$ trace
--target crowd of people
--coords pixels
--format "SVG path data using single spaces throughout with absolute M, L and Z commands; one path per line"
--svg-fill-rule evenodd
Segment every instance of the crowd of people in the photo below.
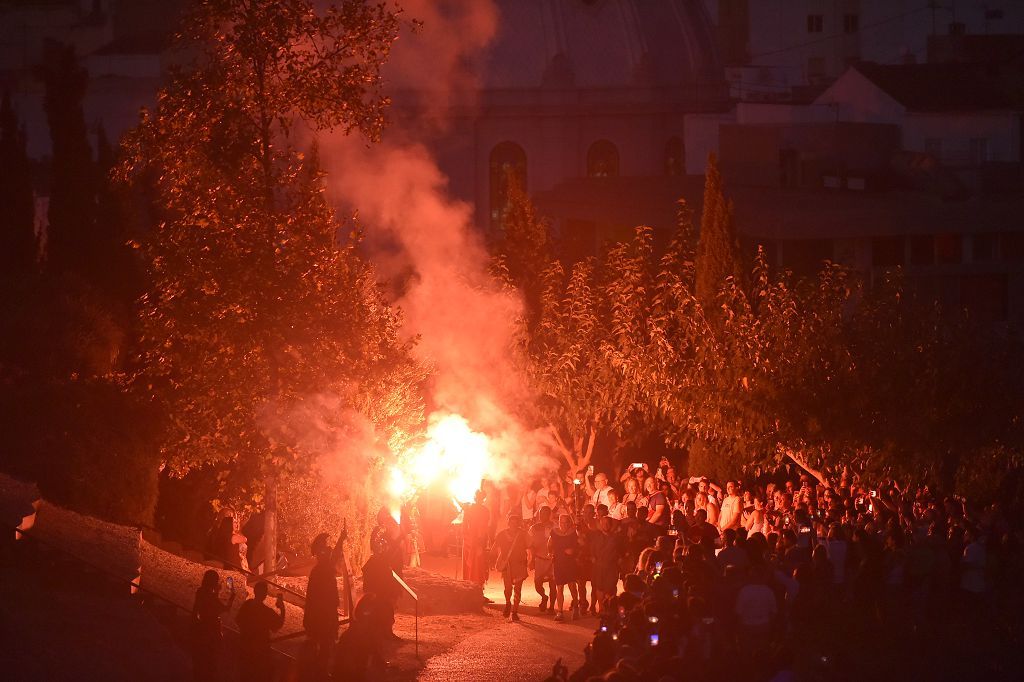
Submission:
M 913 629 L 958 613 L 985 613 L 994 588 L 1020 574 L 1017 529 L 996 504 L 977 509 L 958 496 L 942 496 L 925 486 L 902 485 L 892 480 L 869 485 L 847 471 L 832 484 L 793 467 L 756 471 L 744 479 L 718 483 L 702 477 L 680 477 L 664 458 L 653 473 L 642 463 L 631 465 L 616 479 L 589 469 L 564 488 L 556 481 L 541 481 L 510 500 L 493 505 L 507 518 L 507 530 L 487 536 L 478 525 L 498 514 L 484 514 L 487 500 L 481 492 L 474 510 L 467 510 L 465 577 L 483 583 L 488 566 L 500 570 L 505 584 L 505 615 L 515 621 L 531 570 L 540 612 L 562 621 L 593 617 L 597 629 L 584 667 L 571 675 L 556 673 L 553 679 L 590 680 L 669 680 L 710 678 L 724 661 L 744 661 L 758 670 L 757 679 L 791 679 L 793 634 L 818 627 L 841 611 L 845 628 L 856 622 L 867 628 L 895 624 Z
M 807 641 L 807 632 L 896 626 L 906 631 L 927 630 L 929 622 L 968 613 L 983 614 L 994 608 L 991 597 L 1020 575 L 1019 526 L 995 503 L 980 509 L 957 497 L 891 480 L 870 485 L 847 470 L 834 482 L 795 467 L 756 470 L 741 480 L 717 482 L 704 477 L 680 477 L 665 458 L 653 470 L 643 463 L 632 464 L 617 478 L 590 468 L 570 480 L 540 479 L 520 490 L 485 484 L 457 521 L 463 540 L 463 578 L 483 586 L 494 569 L 504 582 L 504 616 L 517 623 L 524 600 L 557 622 L 590 620 L 596 630 L 583 667 L 572 673 L 556 664 L 552 680 L 697 680 L 718 677 L 722 665 L 743 666 L 745 679 L 793 680 L 794 640 Z M 320 672 L 334 658 L 334 679 L 362 679 L 383 664 L 382 644 L 390 638 L 399 586 L 393 578 L 417 551 L 418 527 L 403 528 L 381 509 L 371 541 L 372 556 L 363 568 L 364 594 L 348 627 L 338 639 L 336 567 L 344 533 L 332 550 L 324 534 L 312 546 L 318 562 L 310 574 L 304 628 Z M 242 666 L 269 655 L 269 634 L 283 622 L 283 602 L 278 602 L 279 614 L 264 604 L 267 594 L 258 584 L 253 598 L 238 613 L 238 625 L 252 645 L 242 650 Z M 231 607 L 217 597 L 216 573 L 211 571 L 196 597 L 197 630 Z M 198 649 L 197 679 L 203 679 L 204 649 Z M 834 664 L 824 652 L 818 661 L 823 668 Z

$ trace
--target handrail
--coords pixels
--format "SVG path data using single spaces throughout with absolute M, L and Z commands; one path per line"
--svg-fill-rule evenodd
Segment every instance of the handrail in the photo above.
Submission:
M 10 529 L 14 529 L 21 538 L 26 538 L 43 545 L 64 555 L 101 573 L 119 583 L 127 583 L 132 589 L 152 596 L 189 615 L 193 614 L 193 609 L 186 607 L 167 597 L 151 589 L 141 586 L 141 579 L 133 579 L 120 576 L 105 567 L 100 566 L 51 541 L 40 537 L 36 534 L 10 526 L 5 522 L 4 526 Z M 273 652 L 293 661 L 297 661 L 296 657 L 284 651 L 272 647 Z M 222 628 L 236 635 L 241 634 L 238 630 L 222 622 Z
M 307 595 L 265 578 L 263 574 L 257 574 L 236 564 L 215 557 L 214 559 L 224 565 L 226 568 L 266 583 L 271 586 L 302 599 L 304 604 L 307 599 Z M 351 614 L 338 608 L 336 613 L 341 617 L 340 624 L 347 624 L 351 618 Z M 211 556 L 208 552 L 182 545 L 183 549 L 198 553 L 205 557 Z M 150 526 L 138 526 L 140 531 L 149 530 L 159 533 L 157 529 Z M 351 578 L 346 565 L 344 580 L 351 585 Z M 157 545 L 154 545 L 164 551 L 169 551 Z
M 214 556 L 213 560 L 220 562 L 225 568 L 243 574 L 249 577 L 253 577 L 274 587 L 304 600 L 307 598 L 306 595 L 278 583 L 272 581 L 266 578 L 261 574 L 255 573 L 238 565 Z M 212 557 L 208 552 L 190 547 L 182 545 L 183 549 L 201 554 L 204 557 Z M 149 526 L 137 526 L 141 530 L 151 530 L 156 533 L 160 532 L 156 529 Z M 158 548 L 173 554 L 159 545 L 152 545 Z

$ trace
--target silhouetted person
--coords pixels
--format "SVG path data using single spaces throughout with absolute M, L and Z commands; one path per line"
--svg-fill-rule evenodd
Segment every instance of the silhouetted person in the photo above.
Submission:
M 211 682 L 218 679 L 219 665 L 222 645 L 221 614 L 229 610 L 235 597 L 233 590 L 227 602 L 222 602 L 219 596 L 219 574 L 213 570 L 207 570 L 204 574 L 201 584 L 196 593 L 191 624 L 192 651 L 194 679 L 198 682 Z
M 346 537 L 346 532 L 342 531 L 333 549 L 328 545 L 328 534 L 322 533 L 315 538 L 311 546 L 312 555 L 316 558 L 316 563 L 309 575 L 303 624 L 318 676 L 326 672 L 331 653 L 337 639 L 339 597 L 337 583 L 336 563 L 342 551 L 342 545 Z
M 362 568 L 364 598 L 371 595 L 377 599 L 366 604 L 372 604 L 374 617 L 372 625 L 378 629 L 374 635 L 381 639 L 394 638 L 393 629 L 395 607 L 400 594 L 400 587 L 394 576 L 392 560 L 393 558 L 386 544 L 371 543 L 371 556 Z
M 264 604 L 268 593 L 268 584 L 260 580 L 254 587 L 254 597 L 241 605 L 235 619 L 239 629 L 239 670 L 241 682 L 268 682 L 273 679 L 273 660 L 270 642 L 271 633 L 281 628 L 285 618 L 285 609 L 283 595 L 278 595 L 276 603 L 277 611 Z
M 381 631 L 389 627 L 386 623 L 393 619 L 393 612 L 384 600 L 375 593 L 368 593 L 362 597 L 355 607 L 349 627 L 339 637 L 335 655 L 332 679 L 338 682 L 360 682 L 371 679 L 370 670 L 371 666 L 385 664 L 381 651 Z
M 485 493 L 480 490 L 475 493 L 475 503 L 466 505 L 464 514 L 463 527 L 463 575 L 464 579 L 474 583 L 482 589 L 487 580 L 488 574 L 488 554 L 487 550 L 491 515 L 489 509 L 484 505 Z
M 518 609 L 521 601 L 522 584 L 528 575 L 528 560 L 527 551 L 529 544 L 529 537 L 522 527 L 522 518 L 516 513 L 509 513 L 507 528 L 497 534 L 492 551 L 496 554 L 495 567 L 502 575 L 504 587 L 505 605 L 504 616 L 515 622 L 519 621 Z

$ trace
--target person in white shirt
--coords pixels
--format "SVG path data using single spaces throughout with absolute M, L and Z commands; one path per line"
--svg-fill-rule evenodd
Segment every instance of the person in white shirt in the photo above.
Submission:
M 588 470 L 585 480 L 586 490 L 589 497 L 589 501 L 596 508 L 602 504 L 610 507 L 607 495 L 612 489 L 609 484 L 608 477 L 605 473 L 600 472 L 595 475 Z
M 731 529 L 735 529 L 739 528 L 741 523 L 742 501 L 738 494 L 738 486 L 733 480 L 726 483 L 726 496 L 722 504 L 719 517 L 719 526 L 721 530 Z
M 618 492 L 614 489 L 610 489 L 607 496 L 608 502 L 609 517 L 615 520 L 622 520 L 626 515 L 626 505 L 620 501 Z

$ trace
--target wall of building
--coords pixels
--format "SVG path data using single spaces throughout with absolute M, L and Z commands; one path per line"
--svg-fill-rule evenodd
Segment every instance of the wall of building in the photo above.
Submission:
M 1024 3 L 1014 0 L 960 0 L 937 3 L 934 12 L 921 0 L 750 0 L 748 5 L 749 23 L 749 55 L 751 64 L 799 69 L 805 83 L 813 80 L 812 59 L 819 68 L 824 81 L 840 76 L 851 59 L 887 64 L 926 61 L 928 35 L 947 35 L 951 22 L 963 23 L 965 32 L 973 34 L 1024 33 Z M 821 31 L 808 31 L 808 16 L 821 16 Z M 857 30 L 848 33 L 848 15 L 856 15 Z
M 736 112 L 720 113 L 706 113 L 686 114 L 685 119 L 685 139 L 686 173 L 704 175 L 709 154 L 714 153 L 719 154 L 719 131 L 721 125 L 736 122 Z
M 1020 162 L 1021 135 L 1021 118 L 1018 112 L 976 112 L 926 113 L 908 112 L 905 116 L 902 139 L 904 148 L 911 151 L 934 152 L 936 140 L 940 150 L 939 159 L 945 165 L 954 167 L 970 166 L 985 162 Z
M 856 122 L 902 125 L 906 108 L 890 96 L 857 70 L 851 69 L 847 71 L 815 100 L 815 104 L 830 106 L 835 113 L 836 120 Z

